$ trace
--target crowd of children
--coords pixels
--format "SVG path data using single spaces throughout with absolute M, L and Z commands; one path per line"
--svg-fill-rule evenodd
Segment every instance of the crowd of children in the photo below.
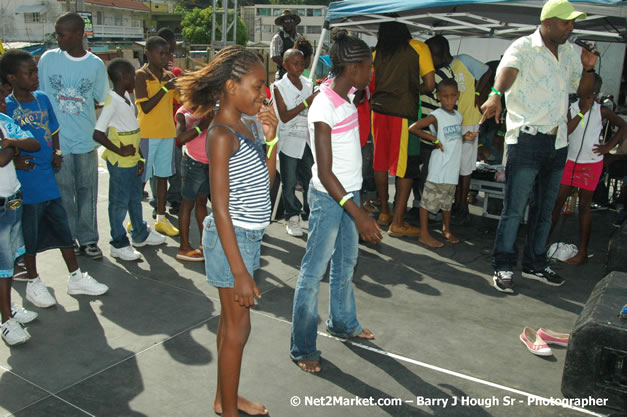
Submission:
M 270 191 L 279 159 L 287 234 L 302 237 L 301 220 L 309 220 L 307 245 L 294 294 L 290 357 L 306 372 L 320 372 L 320 352 L 316 347 L 319 287 L 330 262 L 330 300 L 327 332 L 341 338 L 374 339 L 373 332 L 359 324 L 351 282 L 358 255 L 359 239 L 373 243 L 382 240 L 382 229 L 360 202 L 363 179 L 361 146 L 367 141 L 370 123 L 356 109 L 367 108 L 373 66 L 373 54 L 364 41 L 335 30 L 330 54 L 332 77 L 317 90 L 303 74 L 312 54 L 311 44 L 300 40 L 282 56 L 286 75 L 272 85 L 273 104 L 267 101 L 266 70 L 257 54 L 236 45 L 222 49 L 204 68 L 175 77 L 169 68 L 173 43 L 155 35 L 146 40 L 146 64 L 137 70 L 129 61 L 117 58 L 105 68 L 112 87 L 109 91 L 102 61 L 82 48 L 83 18 L 72 12 L 58 18 L 56 28 L 59 47 L 46 53 L 37 64 L 28 52 L 10 49 L 0 58 L 0 307 L 3 339 L 10 345 L 26 342 L 30 336 L 22 326 L 38 315 L 10 302 L 12 280 L 26 281 L 26 299 L 41 309 L 57 303 L 40 278 L 35 260 L 38 253 L 58 247 L 69 271 L 67 293 L 99 296 L 109 289 L 78 267 L 77 254 L 100 258 L 94 201 L 97 194 L 96 145 L 101 144 L 109 176 L 108 212 L 111 232 L 111 256 L 128 262 L 142 258 L 136 247 L 165 244 L 165 235 L 181 237 L 177 260 L 204 262 L 208 282 L 219 289 L 221 312 L 217 335 L 218 379 L 214 410 L 226 416 L 238 415 L 238 409 L 254 415 L 267 413 L 265 406 L 237 395 L 243 350 L 251 330 L 249 309 L 261 295 L 252 276 L 260 264 L 260 246 L 272 212 Z M 479 112 L 475 99 L 475 83 L 482 73 L 469 70 L 462 57 L 452 58 L 444 37 L 433 37 L 423 46 L 434 55 L 436 90 L 424 93 L 424 114 L 406 130 L 431 145 L 420 203 L 419 242 L 433 249 L 445 245 L 429 233 L 428 216 L 442 211 L 442 236 L 453 245 L 460 240 L 451 232 L 451 212 L 455 198 L 462 216 L 466 216 L 467 181 L 476 161 Z M 627 133 L 625 122 L 595 101 L 601 85 L 598 78 L 595 92 L 572 105 L 568 125 L 572 140 L 555 211 L 557 215 L 572 186 L 580 189 L 582 237 L 579 253 L 569 261 L 579 264 L 585 260 L 590 228 L 589 204 L 600 175 L 602 157 Z M 178 229 L 165 216 L 168 178 L 179 171 L 181 202 Z M 156 221 L 152 232 L 142 214 L 143 185 L 154 176 L 156 180 Z M 619 132 L 605 146 L 598 141 L 602 117 L 619 125 Z M 196 249 L 189 238 L 192 209 L 201 236 Z M 175 160 L 176 145 L 182 146 L 180 167 Z M 392 221 L 386 201 L 382 201 L 382 214 Z M 96 121 L 94 103 L 102 103 L 102 112 Z M 303 203 L 295 196 L 298 185 L 303 189 Z M 15 273 L 23 262 L 25 273 Z

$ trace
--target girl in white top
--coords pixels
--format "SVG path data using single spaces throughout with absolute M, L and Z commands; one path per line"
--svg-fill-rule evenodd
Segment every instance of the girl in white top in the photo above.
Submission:
M 591 219 L 590 208 L 593 196 L 602 173 L 604 156 L 622 140 L 627 132 L 627 124 L 611 110 L 600 105 L 596 100 L 602 84 L 601 78 L 595 73 L 595 89 L 590 95 L 583 97 L 571 105 L 568 117 L 568 155 L 566 164 L 564 169 L 556 203 L 553 210 L 551 232 L 558 221 L 565 201 L 572 192 L 573 187 L 578 188 L 579 206 L 579 216 L 581 232 L 579 247 L 577 254 L 564 262 L 571 264 L 584 264 L 587 259 L 587 250 L 591 227 Z M 604 145 L 600 143 L 603 119 L 611 120 L 619 129 L 612 139 Z M 549 243 L 551 238 L 551 233 L 548 238 Z
M 280 121 L 278 132 L 279 140 L 278 144 L 281 174 L 281 180 L 283 188 L 282 195 L 285 211 L 285 219 L 289 221 L 286 226 L 287 233 L 293 236 L 302 236 L 303 232 L 300 226 L 300 217 L 301 213 L 308 218 L 309 208 L 307 201 L 307 195 L 313 161 L 307 125 L 307 111 L 316 94 L 312 94 L 313 88 L 312 81 L 302 76 L 305 67 L 303 53 L 297 49 L 288 49 L 283 56 L 283 67 L 287 71 L 286 75 L 274 83 L 274 101 Z M 302 185 L 304 205 L 295 196 L 295 188 L 298 181 Z

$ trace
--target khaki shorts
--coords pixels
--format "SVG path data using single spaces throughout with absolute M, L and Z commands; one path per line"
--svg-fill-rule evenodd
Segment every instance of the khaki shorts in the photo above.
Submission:
M 435 214 L 439 211 L 450 211 L 455 197 L 456 184 L 439 184 L 426 181 L 420 202 L 420 207 L 425 209 L 431 213 Z

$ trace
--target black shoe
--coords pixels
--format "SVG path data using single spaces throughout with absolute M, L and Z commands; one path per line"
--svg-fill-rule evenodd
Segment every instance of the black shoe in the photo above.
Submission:
M 523 269 L 522 273 L 522 277 L 539 281 L 552 286 L 560 286 L 564 284 L 565 280 L 556 273 L 548 266 L 543 270 L 537 271 L 529 268 Z
M 91 243 L 84 246 L 80 246 L 80 252 L 91 259 L 98 259 L 102 258 L 103 255 L 101 250 L 100 249 L 95 243 Z
M 81 255 L 81 249 L 77 241 L 74 241 L 73 246 L 74 254 L 77 256 Z
M 624 209 L 620 211 L 613 223 L 613 226 L 616 227 L 621 227 L 627 217 L 627 209 Z
M 157 211 L 155 207 L 152 212 L 152 218 L 156 220 L 157 216 Z
M 493 278 L 493 285 L 498 291 L 506 293 L 514 293 L 513 286 L 513 271 L 495 271 Z
M 170 204 L 169 213 L 172 215 L 178 215 L 178 214 L 180 210 L 180 205 L 182 205 L 178 202 L 170 202 Z

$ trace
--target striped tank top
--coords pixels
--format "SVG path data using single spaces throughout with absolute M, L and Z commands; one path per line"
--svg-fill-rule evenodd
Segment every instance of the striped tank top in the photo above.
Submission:
M 239 146 L 236 152 L 232 154 L 229 160 L 229 212 L 233 225 L 247 229 L 263 229 L 269 225 L 271 214 L 271 204 L 269 188 L 269 177 L 263 145 L 262 135 L 257 130 L 257 126 L 244 122 L 248 125 L 255 136 L 255 142 L 241 133 L 224 124 L 215 124 L 209 127 L 209 131 L 218 126 L 226 127 L 234 134 L 238 141 Z

